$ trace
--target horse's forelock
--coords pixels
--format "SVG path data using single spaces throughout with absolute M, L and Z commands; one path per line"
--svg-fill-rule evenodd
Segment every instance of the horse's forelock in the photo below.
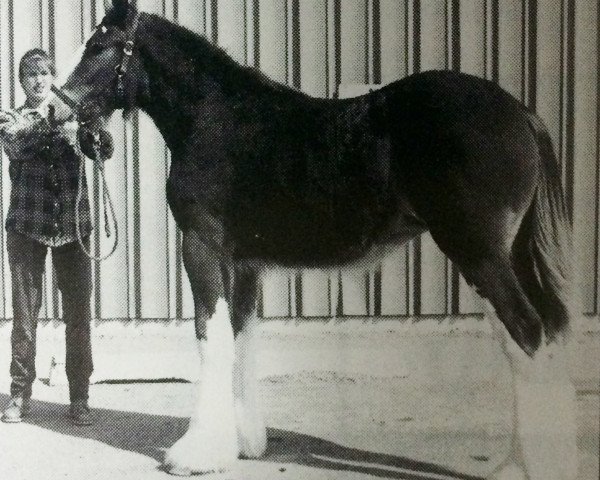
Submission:
M 104 25 L 110 25 L 115 26 L 123 30 L 125 30 L 132 18 L 136 15 L 137 11 L 134 5 L 126 2 L 119 2 L 107 11 L 102 23 Z

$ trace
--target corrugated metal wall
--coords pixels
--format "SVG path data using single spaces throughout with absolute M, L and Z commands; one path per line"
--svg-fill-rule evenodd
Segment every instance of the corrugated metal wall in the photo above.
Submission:
M 334 96 L 339 89 L 341 96 L 363 91 L 365 84 L 387 83 L 413 72 L 434 68 L 461 70 L 497 81 L 514 95 L 536 108 L 548 125 L 561 159 L 568 198 L 574 213 L 576 241 L 585 312 L 598 314 L 599 162 L 599 136 L 598 77 L 600 7 L 597 0 L 261 0 L 137 0 L 139 9 L 163 15 L 209 37 L 240 62 L 257 66 L 273 78 L 317 96 Z M 180 261 L 179 236 L 165 202 L 164 186 L 170 155 L 150 119 L 141 114 L 128 123 L 116 117 L 113 127 L 117 148 L 115 159 L 107 167 L 111 193 L 116 201 L 122 241 L 115 255 L 95 268 L 95 316 L 99 318 L 177 318 L 193 316 L 191 294 Z M 475 313 L 481 310 L 480 300 L 473 294 L 427 234 L 394 253 L 372 269 L 325 273 L 311 270 L 269 273 L 264 283 L 261 307 L 264 316 L 399 315 Z M 38 45 L 54 53 L 59 71 L 67 66 L 69 57 L 104 14 L 101 0 L 0 0 L 0 97 L 3 110 L 22 103 L 23 95 L 15 80 L 15 66 L 23 52 Z M 0 317 L 11 318 L 10 279 L 5 252 L 0 265 Z M 43 316 L 54 317 L 61 311 L 52 273 L 46 274 Z M 3 157 L 0 184 L 1 210 L 6 214 L 10 186 L 7 175 L 7 161 Z M 96 244 L 109 247 L 97 231 Z M 95 194 L 99 193 L 98 181 L 91 181 Z

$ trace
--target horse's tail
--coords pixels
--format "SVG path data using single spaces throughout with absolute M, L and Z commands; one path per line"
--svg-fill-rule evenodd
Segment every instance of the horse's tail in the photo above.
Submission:
M 532 304 L 542 318 L 546 339 L 553 340 L 559 333 L 568 331 L 570 322 L 575 312 L 575 303 L 572 257 L 572 230 L 570 216 L 566 203 L 561 181 L 561 172 L 548 131 L 542 121 L 534 114 L 528 113 L 529 124 L 536 138 L 541 160 L 540 173 L 534 199 L 529 211 L 525 217 L 516 240 L 514 249 L 515 269 Z

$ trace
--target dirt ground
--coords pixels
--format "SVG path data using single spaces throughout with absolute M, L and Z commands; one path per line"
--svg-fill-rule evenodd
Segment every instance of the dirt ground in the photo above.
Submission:
M 484 477 L 506 456 L 511 402 L 506 361 L 487 333 L 455 331 L 409 333 L 365 326 L 328 332 L 292 327 L 278 331 L 266 328 L 261 341 L 259 372 L 269 435 L 267 456 L 259 461 L 240 460 L 230 472 L 206 477 L 237 480 L 268 479 L 357 479 L 378 478 L 436 480 L 440 479 Z M 185 432 L 194 385 L 179 381 L 113 382 L 119 367 L 128 379 L 136 376 L 136 367 L 158 358 L 162 370 L 152 376 L 171 375 L 164 365 L 168 358 L 174 371 L 193 357 L 193 344 L 184 338 L 165 340 L 153 335 L 126 343 L 122 340 L 100 337 L 95 339 L 97 372 L 90 396 L 97 422 L 91 428 L 72 427 L 65 418 L 68 399 L 65 385 L 49 386 L 42 369 L 34 388 L 33 412 L 26 422 L 16 425 L 0 424 L 0 479 L 16 480 L 90 479 L 95 480 L 148 480 L 172 478 L 158 467 L 166 449 Z M 571 368 L 577 386 L 580 480 L 599 479 L 599 398 L 600 332 L 577 333 Z M 3 333 L 0 372 L 7 372 L 0 381 L 0 405 L 8 400 L 8 339 Z M 144 348 L 131 348 L 131 342 L 143 342 Z

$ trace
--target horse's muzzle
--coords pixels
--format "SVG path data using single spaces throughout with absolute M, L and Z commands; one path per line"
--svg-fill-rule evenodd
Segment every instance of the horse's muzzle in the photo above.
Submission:
M 92 125 L 96 123 L 103 115 L 103 110 L 101 106 L 96 101 L 92 100 L 88 100 L 80 103 L 76 111 L 78 120 L 81 125 Z

